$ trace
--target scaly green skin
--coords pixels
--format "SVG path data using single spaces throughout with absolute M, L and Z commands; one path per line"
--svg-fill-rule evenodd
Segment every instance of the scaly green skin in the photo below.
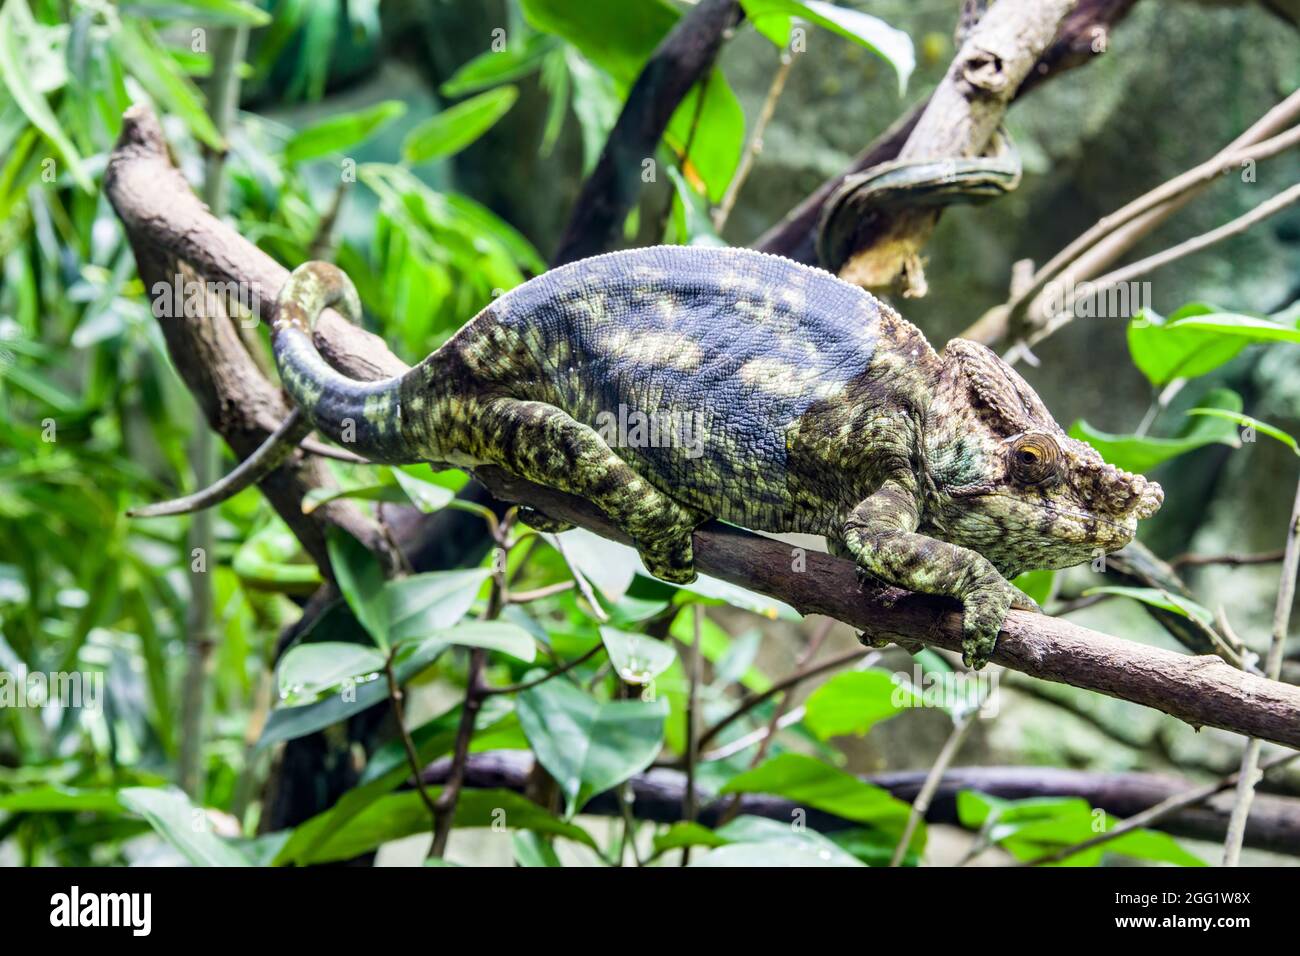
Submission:
M 632 537 L 649 572 L 674 584 L 693 581 L 692 531 L 711 516 L 759 531 L 823 533 L 834 552 L 853 559 L 864 575 L 909 590 L 949 596 L 963 602 L 965 660 L 977 668 L 987 662 L 1008 607 L 1034 607 L 1007 579 L 1026 569 L 1067 567 L 1129 543 L 1139 520 L 1156 512 L 1163 498 L 1158 485 L 1110 467 L 1088 446 L 1065 435 L 1024 380 L 983 346 L 956 339 L 938 356 L 917 329 L 872 296 L 821 271 L 748 250 L 657 247 L 596 257 L 546 273 L 499 298 L 435 353 L 402 377 L 381 383 L 355 383 L 330 368 L 311 345 L 310 325 L 326 304 L 356 300 L 347 278 L 332 266 L 311 263 L 296 270 L 281 296 L 273 342 L 285 387 L 320 430 L 377 460 L 462 466 L 493 464 L 524 478 L 590 500 Z M 668 428 L 635 430 L 638 411 Z M 549 528 L 556 524 L 533 512 L 528 521 Z

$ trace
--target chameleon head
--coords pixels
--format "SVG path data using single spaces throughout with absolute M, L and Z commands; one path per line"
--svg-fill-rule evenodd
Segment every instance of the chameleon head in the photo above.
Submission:
M 1157 483 L 1107 464 L 1091 446 L 1066 435 L 1024 379 L 986 348 L 958 340 L 949 344 L 944 356 L 954 384 L 966 389 L 970 410 L 948 425 L 941 406 L 931 418 L 940 424 L 928 449 L 935 494 L 933 535 L 980 552 L 1008 577 L 1028 569 L 1069 567 L 1127 545 L 1135 535 L 1138 521 L 1156 514 L 1163 501 L 1163 491 Z

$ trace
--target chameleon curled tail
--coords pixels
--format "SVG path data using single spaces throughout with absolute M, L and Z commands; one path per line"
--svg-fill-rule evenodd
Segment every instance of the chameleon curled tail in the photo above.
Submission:
M 187 496 L 130 510 L 129 517 L 153 517 L 188 513 L 212 507 L 262 480 L 282 465 L 314 428 L 368 460 L 386 463 L 404 463 L 416 460 L 400 443 L 402 376 L 370 383 L 350 378 L 328 365 L 311 340 L 316 321 L 326 308 L 333 307 L 351 321 L 358 322 L 362 311 L 357 291 L 345 273 L 330 263 L 308 262 L 294 270 L 278 295 L 272 338 L 274 356 L 284 387 L 297 406 L 275 431 L 233 471 L 209 487 Z

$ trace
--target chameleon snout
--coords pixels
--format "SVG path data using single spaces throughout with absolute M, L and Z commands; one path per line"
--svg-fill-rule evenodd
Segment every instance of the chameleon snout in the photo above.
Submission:
M 1117 469 L 1112 469 L 1113 491 L 1103 499 L 1112 516 L 1119 518 L 1134 518 L 1140 520 L 1153 516 L 1160 508 L 1164 499 L 1164 494 L 1160 485 L 1139 474 L 1133 474 Z

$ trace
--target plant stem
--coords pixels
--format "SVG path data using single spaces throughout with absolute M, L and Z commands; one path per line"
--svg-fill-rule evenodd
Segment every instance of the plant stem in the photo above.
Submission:
M 1288 527 L 1270 645 L 1264 670 L 1265 676 L 1276 681 L 1280 676 L 1284 646 L 1289 626 L 1296 585 L 1297 566 L 1300 562 L 1300 484 L 1298 484 Z M 1259 775 L 1258 769 L 1261 741 L 1256 737 L 1247 742 L 1238 777 L 1236 802 L 1233 809 L 1224 846 L 1223 866 L 1238 866 L 1247 821 Z
M 696 819 L 698 809 L 695 774 L 698 754 L 703 742 L 697 735 L 697 731 L 702 654 L 702 629 L 703 607 L 698 604 L 694 606 L 694 624 L 693 637 L 688 665 L 689 687 L 686 714 L 686 742 L 685 767 L 686 782 L 683 804 L 683 820 L 689 823 Z M 687 846 L 682 851 L 681 866 L 688 866 L 691 848 Z
M 956 718 L 951 731 L 940 751 L 912 805 L 906 825 L 890 861 L 890 867 L 900 867 L 919 823 L 925 816 L 944 773 L 955 757 L 974 724 L 979 711 L 978 707 L 970 707 Z
M 763 136 L 771 119 L 788 77 L 794 58 L 788 51 L 782 51 L 779 68 L 773 79 L 738 167 L 713 217 L 714 231 L 719 234 L 723 231 L 740 191 L 748 177 L 758 154 L 763 149 Z
M 203 754 L 204 723 L 211 657 L 215 641 L 211 561 L 215 561 L 214 515 L 209 511 L 200 511 L 191 519 L 188 539 L 191 591 L 186 617 L 186 671 L 183 679 L 180 716 L 181 736 L 176 775 L 181 788 L 195 800 L 202 800 L 205 783 Z M 247 27 L 228 27 L 213 30 L 212 56 L 213 68 L 209 93 L 212 122 L 223 139 L 229 130 L 238 104 L 240 83 L 238 71 L 247 39 Z M 203 489 L 212 484 L 217 474 L 218 452 L 214 434 L 201 414 L 189 456 L 196 486 Z M 215 217 L 224 215 L 226 203 L 224 176 L 225 150 L 212 150 L 206 156 L 203 197 Z M 194 571 L 195 559 L 202 561 L 202 571 Z

